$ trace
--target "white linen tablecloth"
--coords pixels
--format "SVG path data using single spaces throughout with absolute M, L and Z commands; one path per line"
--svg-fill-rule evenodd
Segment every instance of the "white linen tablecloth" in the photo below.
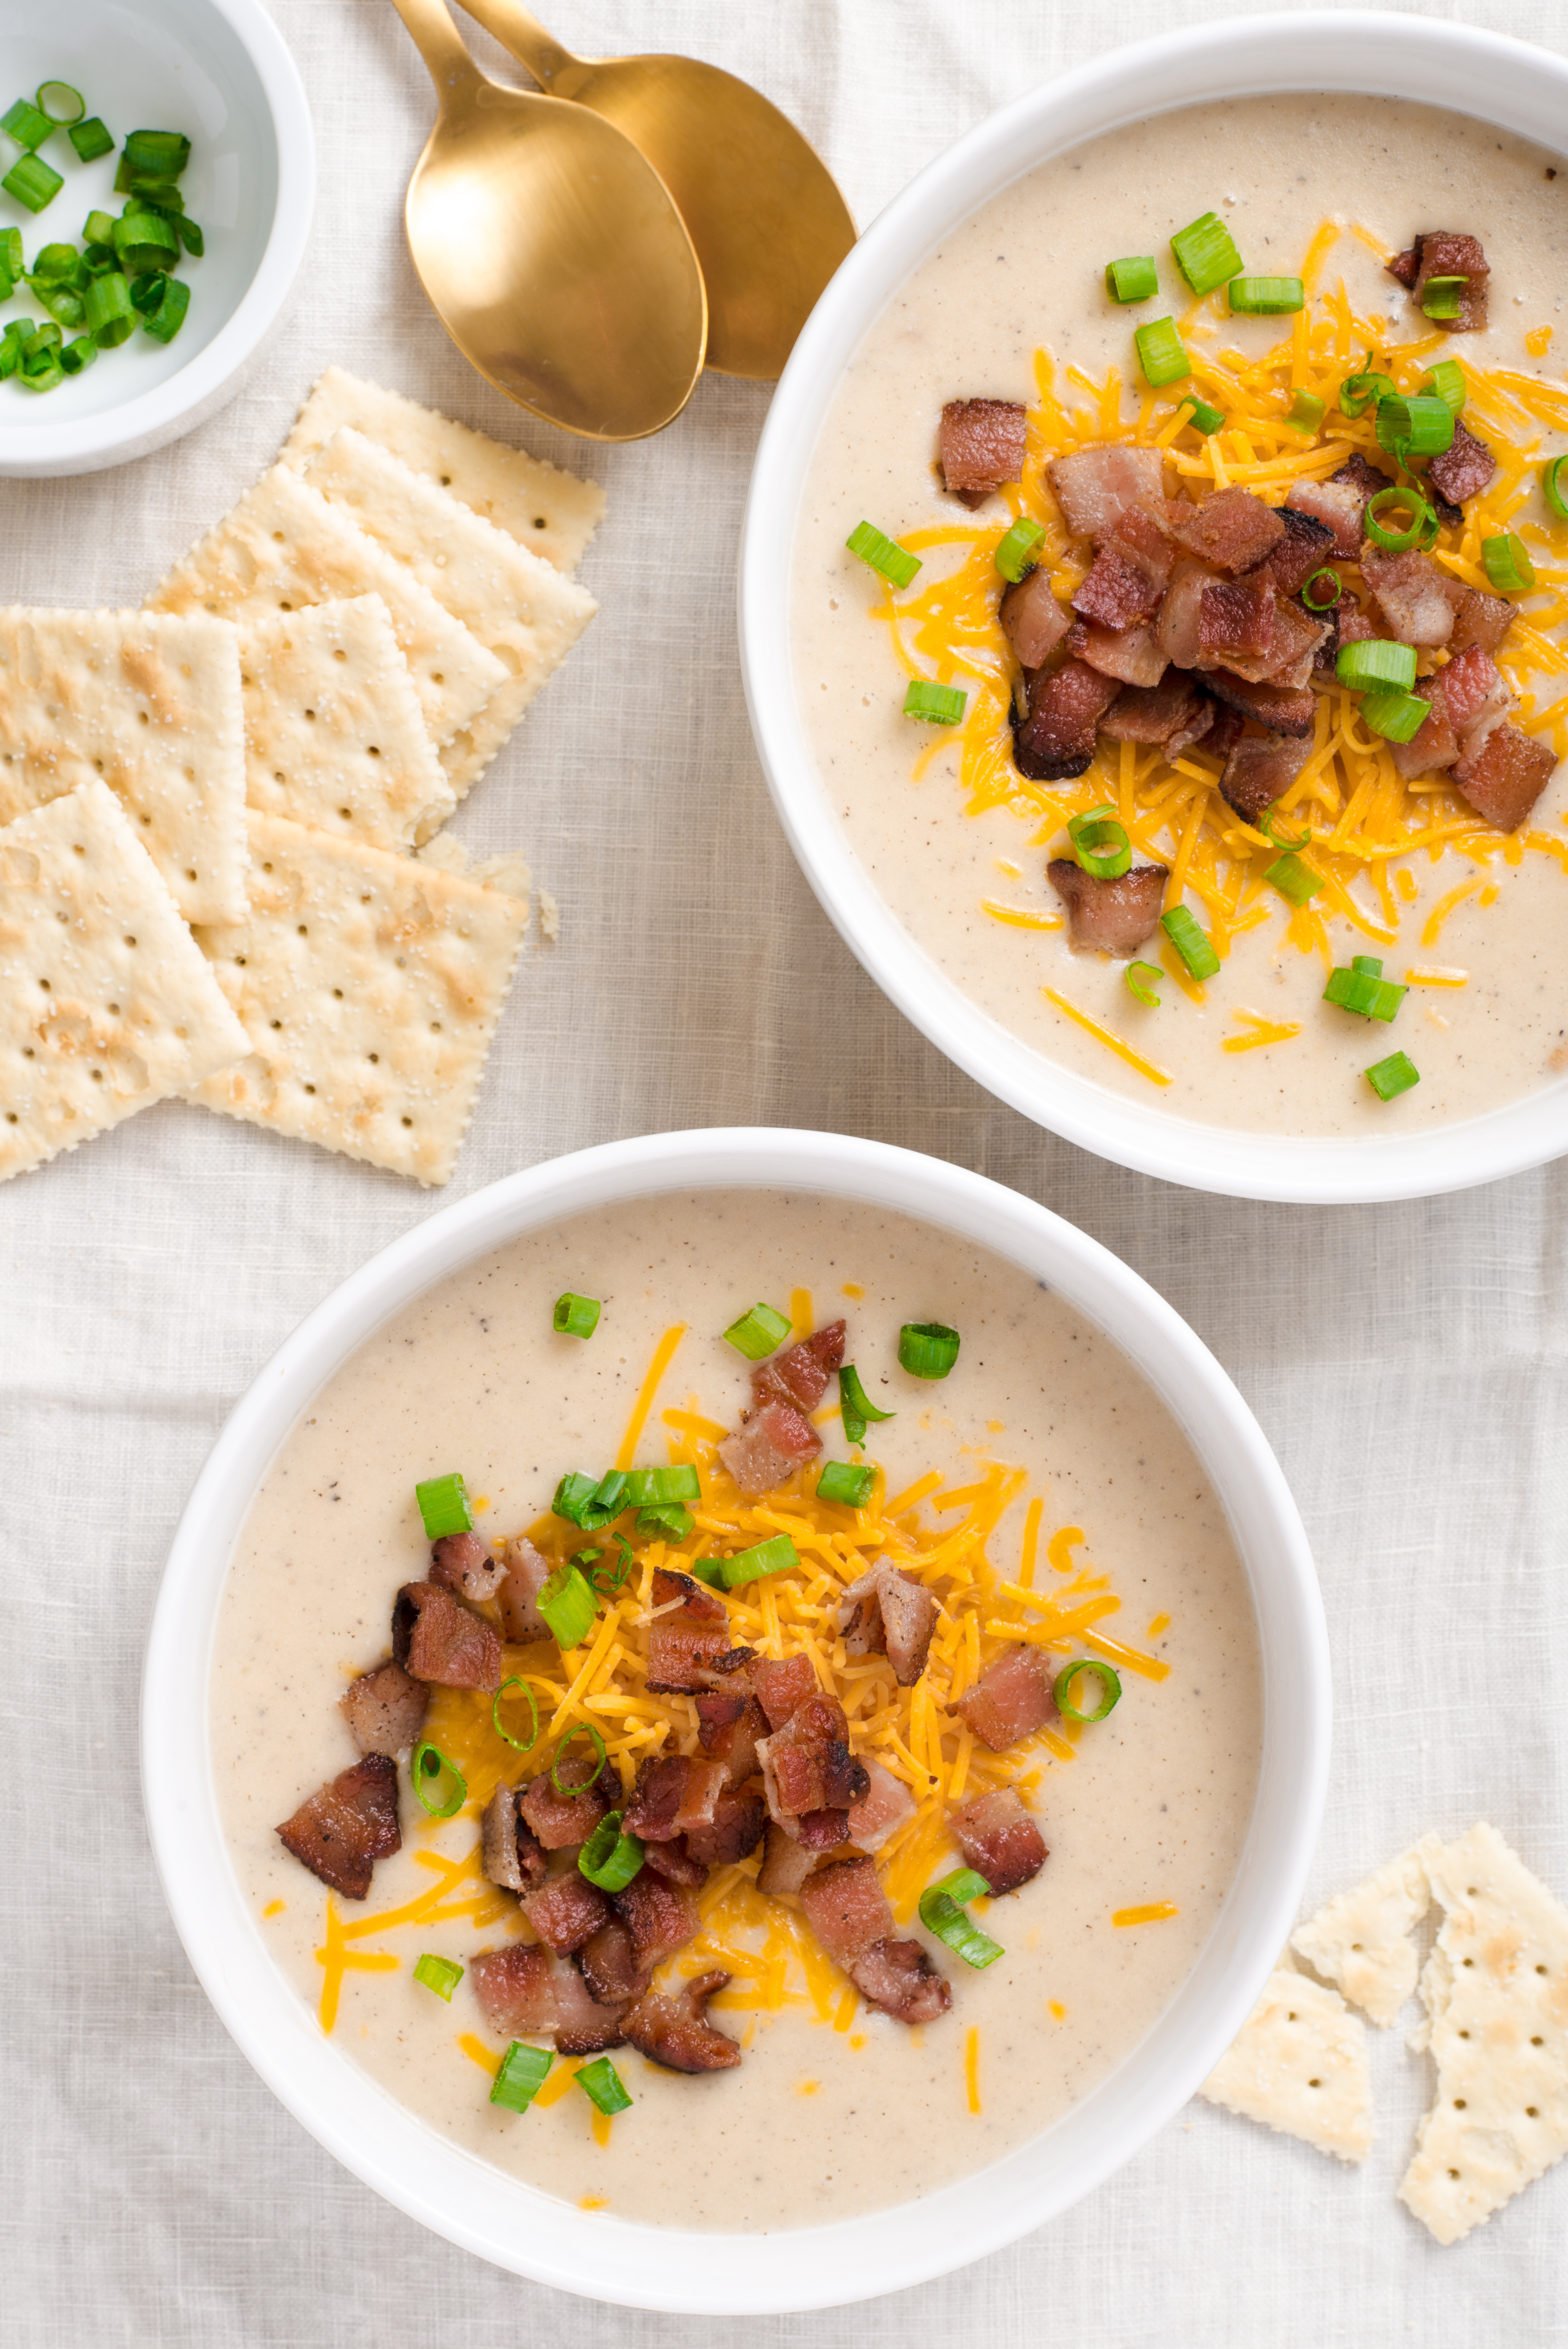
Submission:
M 130 605 L 271 460 L 310 381 L 335 360 L 603 479 L 610 515 L 583 570 L 602 614 L 457 822 L 479 854 L 521 844 L 562 909 L 561 939 L 525 957 L 449 1198 L 563 1150 L 652 1129 L 750 1122 L 836 1127 L 951 1157 L 1047 1203 L 1130 1261 L 1192 1321 L 1259 1413 L 1305 1515 L 1326 1599 L 1338 1702 L 1332 1790 L 1309 1898 L 1345 1887 L 1429 1827 L 1451 1834 L 1485 1816 L 1568 1896 L 1568 1614 L 1563 1495 L 1568 1185 L 1562 1166 L 1431 1203 L 1321 1212 L 1233 1203 L 1161 1185 L 1077 1152 L 977 1091 L 883 1002 L 818 910 L 772 817 L 744 717 L 732 619 L 738 525 L 768 388 L 709 377 L 677 425 L 650 443 L 598 451 L 532 426 L 465 367 L 422 301 L 402 240 L 400 197 L 433 110 L 428 78 L 391 8 L 365 0 L 273 0 L 315 109 L 322 178 L 314 243 L 294 309 L 232 408 L 144 463 L 70 481 L 0 487 L 0 602 Z M 517 2281 L 423 2232 L 336 2166 L 263 2089 L 208 2007 L 169 1923 L 141 1823 L 136 1751 L 139 1665 L 163 1556 L 190 1486 L 228 1410 L 284 1335 L 342 1278 L 439 1202 L 392 1176 L 171 1103 L 0 1193 L 8 1823 L 0 2113 L 0 2332 L 21 2349 L 157 2343 L 170 2349 L 558 2348 L 1028 2349 L 1064 2333 L 1107 2349 L 1233 2343 L 1265 2349 L 1562 2342 L 1568 2165 L 1458 2248 L 1439 2250 L 1392 2199 L 1432 2076 L 1394 2034 L 1377 2034 L 1377 2145 L 1360 2172 L 1196 2103 L 1099 2193 L 1039 2234 L 957 2275 L 861 2308 L 762 2322 L 686 2320 L 596 2307 Z M 1198 0 L 796 0 L 743 8 L 711 0 L 551 0 L 552 29 L 583 51 L 687 50 L 753 79 L 805 127 L 865 222 L 930 157 L 1003 99 L 1116 45 L 1224 10 Z M 1568 16 L 1551 0 L 1429 9 L 1566 48 Z

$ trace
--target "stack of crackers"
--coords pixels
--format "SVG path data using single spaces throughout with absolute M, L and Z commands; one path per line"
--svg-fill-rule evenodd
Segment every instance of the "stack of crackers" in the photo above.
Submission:
M 594 601 L 572 577 L 603 510 L 599 488 L 335 367 L 311 393 L 277 462 L 133 613 L 0 610 L 0 1050 L 5 1059 L 0 1179 L 37 1164 L 171 1093 L 434 1185 L 452 1173 L 529 917 L 527 868 L 515 857 L 469 871 L 458 843 L 436 836 L 594 614 Z

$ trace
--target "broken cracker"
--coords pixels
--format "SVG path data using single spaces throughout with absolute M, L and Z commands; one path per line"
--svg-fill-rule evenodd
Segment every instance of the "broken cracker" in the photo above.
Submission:
M 436 1185 L 450 1178 L 528 919 L 525 903 L 418 862 L 350 843 L 277 817 L 251 814 L 251 914 L 243 924 L 202 929 L 198 940 L 247 1031 L 248 1054 L 189 1093 L 204 1105 Z
M 251 807 L 394 852 L 404 850 L 443 823 L 456 802 L 422 720 L 418 701 L 383 599 L 369 594 L 242 622 L 240 632 L 248 798 Z
M 602 488 L 334 366 L 325 372 L 307 398 L 281 454 L 281 461 L 301 471 L 339 427 L 352 427 L 563 573 L 573 573 L 603 512 L 605 499 Z
M 1429 1837 L 1420 1847 L 1427 1878 L 1445 1915 L 1418 1984 L 1427 2019 L 1411 2036 L 1412 2048 L 1429 2048 L 1439 2068 L 1436 2095 L 1398 2195 L 1442 2244 L 1459 2240 L 1560 2159 L 1568 2148 L 1568 1913 L 1491 1826 L 1481 1824 L 1450 1845 Z
M 1364 2161 L 1371 2145 L 1370 2085 L 1365 2026 L 1336 1991 L 1283 1966 L 1275 1970 L 1234 2043 L 1197 2091 L 1202 2097 L 1349 2162 Z
M 238 650 L 232 628 L 205 615 L 56 611 L 14 606 L 0 610 L 0 823 L 6 823 L 90 781 L 100 780 L 116 793 L 187 920 L 232 918 L 244 905 L 244 779 Z
M 379 593 L 414 682 L 426 728 L 438 750 L 452 739 L 507 680 L 507 669 L 414 576 L 407 565 L 392 561 L 353 521 L 286 467 L 275 464 L 167 576 L 147 599 L 148 609 L 166 611 L 207 611 L 234 621 L 264 618 L 305 605 Z
M 1361 1884 L 1335 1897 L 1291 1935 L 1291 1945 L 1318 1972 L 1331 1981 L 1377 2025 L 1387 2027 L 1416 1988 L 1418 1965 L 1413 1930 L 1425 1914 L 1430 1899 L 1423 1857 L 1424 1844 L 1406 1851 Z
M 0 1180 L 36 1165 L 228 1064 L 248 1041 L 117 796 L 96 777 L 0 829 L 0 1064 L 5 1071 L 0 1115 Z
M 466 846 L 449 833 L 442 833 L 418 851 L 419 860 L 449 874 L 464 876 L 485 886 L 500 890 L 526 903 L 531 892 L 531 872 L 527 859 L 521 851 L 500 852 L 476 863 L 471 862 Z

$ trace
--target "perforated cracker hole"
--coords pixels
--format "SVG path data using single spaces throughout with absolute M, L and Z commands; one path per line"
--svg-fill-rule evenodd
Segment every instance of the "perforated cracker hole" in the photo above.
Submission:
M 297 934 L 303 936 L 308 936 L 308 928 L 306 925 L 302 924 L 297 926 Z
M 92 1081 L 102 1083 L 102 1071 L 97 1068 L 93 1068 L 89 1072 Z
M 379 747 L 372 745 L 367 747 L 367 756 L 378 759 L 382 755 Z
M 315 1096 L 316 1090 L 314 1084 L 306 1083 L 304 1087 L 304 1093 Z
M 535 516 L 533 523 L 533 527 L 538 530 L 542 530 L 548 527 L 547 519 L 542 516 Z
M 401 1124 L 406 1128 L 411 1128 L 413 1123 L 412 1118 L 406 1115 L 401 1118 Z
M 368 1055 L 368 1059 L 371 1064 L 378 1064 L 379 1061 L 379 1055 L 376 1052 L 372 1052 Z
M 346 661 L 347 656 L 346 651 L 342 648 L 334 648 L 334 657 L 340 662 Z
M 306 719 L 313 722 L 315 720 L 316 713 L 313 709 L 306 709 L 304 714 Z

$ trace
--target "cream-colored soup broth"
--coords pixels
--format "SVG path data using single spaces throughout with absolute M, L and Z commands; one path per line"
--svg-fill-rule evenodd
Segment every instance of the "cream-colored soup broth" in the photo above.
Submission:
M 872 1399 L 896 1414 L 868 1433 L 891 1497 L 940 1470 L 946 1493 L 971 1489 L 997 1462 L 1026 1473 L 985 1547 L 996 1582 L 1016 1580 L 1027 1550 L 1042 1598 L 1086 1588 L 1120 1600 L 1100 1627 L 1134 1655 L 1115 1713 L 1049 1754 L 1029 1795 L 1050 1854 L 1033 1883 L 977 1912 L 1006 1954 L 983 1972 L 931 1944 L 954 1989 L 952 2011 L 922 2031 L 852 2005 L 837 1976 L 822 2020 L 798 1971 L 778 2012 L 762 2011 L 739 1977 L 710 2018 L 746 2045 L 739 2068 L 693 2078 L 660 2071 L 627 2046 L 613 2056 L 634 2103 L 606 2129 L 574 2091 L 519 2116 L 491 2105 L 479 2059 L 502 2052 L 465 1979 L 447 2006 L 412 1975 L 426 1950 L 462 1963 L 522 1929 L 512 1897 L 491 1894 L 492 1917 L 389 1926 L 350 1945 L 382 1966 L 335 1974 L 335 2044 L 433 2127 L 544 2193 L 639 2220 L 748 2230 L 809 2224 L 902 2201 L 982 2167 L 1057 2119 L 1130 2053 L 1174 1995 L 1211 1930 L 1248 1832 L 1260 1743 L 1260 1677 L 1252 1604 L 1220 1504 L 1176 1423 L 1122 1354 L 1033 1278 L 972 1244 L 865 1205 L 757 1193 L 717 1193 L 624 1204 L 518 1240 L 447 1280 L 375 1336 L 313 1402 L 264 1482 L 230 1568 L 211 1669 L 211 1747 L 232 1861 L 260 1932 L 304 2002 L 322 2013 L 329 1907 L 346 1925 L 431 1894 L 430 1854 L 461 1859 L 478 1841 L 474 1806 L 443 1826 L 423 1818 L 400 1772 L 403 1850 L 379 1862 L 364 1908 L 335 1899 L 284 1850 L 273 1829 L 304 1795 L 355 1758 L 336 1702 L 351 1677 L 386 1656 L 391 1599 L 428 1559 L 412 1493 L 416 1479 L 461 1466 L 483 1535 L 511 1534 L 546 1513 L 563 1471 L 608 1464 L 643 1402 L 638 1464 L 662 1464 L 688 1413 L 734 1426 L 748 1398 L 748 1365 L 720 1333 L 758 1298 L 781 1300 L 800 1324 L 848 1317 L 850 1349 Z M 939 1386 L 899 1368 L 896 1333 L 906 1319 L 941 1319 L 962 1333 L 958 1365 Z M 587 1343 L 552 1331 L 552 1303 L 567 1288 L 603 1299 L 601 1324 Z M 904 1515 L 924 1550 L 959 1524 L 939 1490 Z M 685 1327 L 653 1394 L 644 1389 L 662 1340 Z M 848 1455 L 841 1426 L 824 1406 L 824 1459 Z M 778 1599 L 782 1651 L 791 1649 L 784 1580 Z M 951 1846 L 930 1871 L 934 1881 L 958 1863 Z
M 1568 1059 L 1568 1008 L 1557 953 L 1568 899 L 1568 766 L 1560 766 L 1516 843 L 1478 823 L 1458 846 L 1400 854 L 1354 883 L 1362 927 L 1318 895 L 1316 935 L 1279 895 L 1254 884 L 1264 916 L 1230 937 L 1220 975 L 1195 991 L 1159 934 L 1140 953 L 1168 968 L 1158 1010 L 1134 1000 L 1120 960 L 1069 948 L 1045 862 L 1067 852 L 1062 785 L 1022 785 L 980 812 L 955 729 L 922 761 L 933 734 L 901 713 L 906 678 L 878 609 L 888 591 L 843 545 L 862 517 L 920 552 L 925 567 L 903 604 L 955 568 L 966 546 L 925 542 L 933 527 L 1001 534 L 1009 507 L 995 498 L 972 518 L 941 490 L 934 449 L 943 403 L 979 396 L 1038 405 L 1043 370 L 1065 409 L 1096 407 L 1109 368 L 1123 387 L 1110 411 L 1133 424 L 1145 391 L 1134 354 L 1134 326 L 1171 313 L 1200 357 L 1260 359 L 1293 332 L 1290 317 L 1229 317 L 1223 291 L 1194 305 L 1170 253 L 1171 233 L 1210 209 L 1220 211 L 1250 272 L 1309 274 L 1308 326 L 1328 319 L 1340 298 L 1382 356 L 1421 341 L 1424 368 L 1447 357 L 1549 388 L 1544 404 L 1470 402 L 1463 420 L 1496 450 L 1535 450 L 1512 529 L 1524 531 L 1542 592 L 1521 599 L 1553 649 L 1545 667 L 1523 667 L 1518 642 L 1499 656 L 1529 694 L 1520 722 L 1549 741 L 1563 685 L 1562 581 L 1568 576 L 1568 525 L 1553 524 L 1539 487 L 1540 461 L 1568 446 L 1568 406 L 1563 289 L 1568 281 L 1568 174 L 1552 155 L 1487 124 L 1395 99 L 1297 95 L 1248 98 L 1129 125 L 1037 169 L 985 207 L 924 262 L 872 326 L 825 422 L 801 506 L 791 584 L 796 685 L 810 740 L 847 841 L 887 903 L 945 978 L 1048 1061 L 1191 1120 L 1292 1135 L 1353 1137 L 1469 1118 L 1559 1080 Z M 1491 264 L 1489 328 L 1441 337 L 1383 268 L 1383 257 L 1438 226 L 1479 237 Z M 1390 1027 L 1325 1005 L 1326 969 L 1371 954 L 1409 991 Z M 1160 265 L 1160 295 L 1124 308 L 1104 293 L 1107 262 L 1151 253 Z M 1361 1072 L 1398 1049 L 1418 1064 L 1420 1084 L 1385 1104 Z M 998 631 L 953 678 L 963 687 L 1006 667 Z M 1117 800 L 1118 748 L 1101 741 L 1094 798 Z M 1191 388 L 1223 404 L 1225 391 L 1200 379 L 1157 395 L 1157 421 Z M 1025 469 L 1024 510 L 1050 512 L 1033 453 Z M 1222 461 L 1247 487 L 1246 444 L 1222 433 Z M 1190 428 L 1172 440 L 1171 455 L 1196 463 L 1203 446 Z M 1147 1070 L 1085 1030 L 1084 1017 L 1112 1031 Z M 1288 483 L 1256 480 L 1258 492 L 1277 502 Z M 1174 836 L 1154 853 L 1171 865 L 1181 850 Z M 1346 364 L 1365 363 L 1359 333 Z M 1187 889 L 1206 930 L 1212 915 Z

